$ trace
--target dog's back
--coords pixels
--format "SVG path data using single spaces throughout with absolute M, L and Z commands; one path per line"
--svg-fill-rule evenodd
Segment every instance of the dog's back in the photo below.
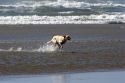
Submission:
M 53 36 L 53 38 L 48 42 L 46 43 L 52 43 L 56 45 L 58 45 L 59 49 L 60 48 L 64 47 L 62 45 L 66 43 L 67 40 L 71 40 L 71 37 L 68 35 L 57 35 Z
M 52 41 L 54 41 L 54 43 L 56 39 L 56 43 L 57 42 L 60 43 L 64 41 L 65 40 L 64 36 L 60 35 L 55 35 L 57 36 L 53 36 Z

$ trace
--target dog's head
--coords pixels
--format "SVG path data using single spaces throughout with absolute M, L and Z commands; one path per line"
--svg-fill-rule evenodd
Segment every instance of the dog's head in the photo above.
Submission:
M 71 37 L 68 35 L 64 35 L 64 38 L 67 40 L 71 40 Z

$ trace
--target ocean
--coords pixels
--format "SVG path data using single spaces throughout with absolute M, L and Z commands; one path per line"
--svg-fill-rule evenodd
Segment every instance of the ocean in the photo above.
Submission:
M 100 24 L 119 23 L 125 23 L 125 1 L 123 0 L 4 0 L 0 0 L 0 24 Z

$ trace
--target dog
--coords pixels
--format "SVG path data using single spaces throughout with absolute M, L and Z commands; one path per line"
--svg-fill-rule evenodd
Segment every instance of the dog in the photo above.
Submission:
M 59 47 L 60 48 L 58 49 L 63 48 L 63 44 L 64 44 L 69 40 L 71 40 L 71 37 L 68 35 L 56 35 L 54 36 L 53 36 L 51 40 L 46 43 L 48 44 L 52 44 L 50 43 L 54 44 L 54 45 Z

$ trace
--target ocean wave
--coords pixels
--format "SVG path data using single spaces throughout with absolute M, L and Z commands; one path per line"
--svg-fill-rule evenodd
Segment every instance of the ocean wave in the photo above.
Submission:
M 125 16 L 124 12 L 123 14 L 118 13 L 120 14 L 109 14 L 111 15 L 107 14 L 94 15 L 90 15 L 74 16 L 39 16 L 35 15 L 31 16 L 0 16 L 0 24 L 104 24 L 113 22 L 116 23 L 125 23 Z
M 56 1 L 25 1 L 17 2 L 13 4 L 0 4 L 0 16 L 6 16 L 11 15 L 15 16 L 22 15 L 49 15 L 53 16 L 52 15 L 58 16 L 56 15 L 85 15 L 96 14 L 100 14 L 108 12 L 112 13 L 113 12 L 125 12 L 124 7 L 125 9 L 125 3 L 121 3 L 107 2 L 103 3 L 105 2 L 92 3 L 83 1 L 79 2 L 81 1 L 71 1 L 60 0 Z
M 68 11 L 64 12 L 57 12 L 60 14 L 70 14 L 75 12 L 73 11 Z
M 58 7 L 71 8 L 76 8 L 81 9 L 90 8 L 94 6 L 95 7 L 125 7 L 125 4 L 123 3 L 124 4 L 120 3 L 107 2 L 105 3 L 106 2 L 100 3 L 92 3 L 81 1 L 82 2 L 74 1 L 64 1 L 66 0 L 62 1 L 58 0 L 60 1 L 54 1 L 56 2 L 52 1 L 23 1 L 18 3 L 18 2 L 14 4 L 12 4 L 6 5 L 8 4 L 4 5 L 0 5 L 0 9 L 1 7 L 6 8 L 13 7 L 11 8 L 25 7 L 36 8 L 44 6 L 54 7 Z

